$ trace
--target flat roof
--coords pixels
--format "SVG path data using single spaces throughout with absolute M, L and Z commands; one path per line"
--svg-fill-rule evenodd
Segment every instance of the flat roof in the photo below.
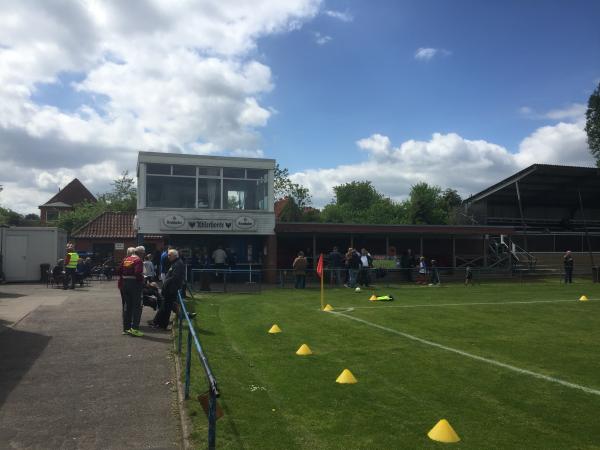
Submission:
M 146 163 L 196 165 L 200 165 L 214 167 L 235 167 L 273 169 L 275 168 L 276 160 L 274 159 L 220 156 L 196 155 L 177 153 L 166 153 L 160 152 L 140 151 L 138 154 L 138 163 Z
M 502 226 L 456 225 L 412 225 L 400 224 L 396 225 L 390 224 L 348 224 L 326 223 L 281 222 L 278 222 L 275 227 L 276 234 L 284 233 L 317 233 L 324 234 L 328 233 L 343 234 L 378 234 L 382 233 L 393 234 L 413 234 L 476 235 L 493 234 L 497 235 L 504 234 L 506 235 L 515 233 L 514 227 Z

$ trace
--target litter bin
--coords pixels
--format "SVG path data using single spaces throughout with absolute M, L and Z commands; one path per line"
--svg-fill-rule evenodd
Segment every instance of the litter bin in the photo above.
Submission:
M 40 268 L 41 274 L 40 279 L 42 283 L 47 283 L 48 281 L 48 273 L 50 269 L 50 264 L 44 263 L 45 264 L 40 264 Z
M 600 282 L 600 267 L 596 266 L 594 267 L 592 267 L 592 278 L 593 282 L 597 283 Z

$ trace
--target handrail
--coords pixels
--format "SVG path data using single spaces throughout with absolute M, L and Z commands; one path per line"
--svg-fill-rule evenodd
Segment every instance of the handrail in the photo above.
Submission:
M 186 357 L 184 398 L 189 400 L 189 395 L 191 376 L 191 360 L 192 340 L 208 381 L 209 392 L 208 431 L 208 446 L 209 450 L 214 450 L 216 446 L 216 400 L 219 394 L 216 378 L 214 377 L 207 358 L 200 343 L 186 308 L 184 300 L 180 290 L 177 294 L 179 305 L 180 305 L 178 319 L 178 353 L 181 354 L 182 339 L 183 331 L 183 319 L 185 318 L 188 328 L 188 333 Z

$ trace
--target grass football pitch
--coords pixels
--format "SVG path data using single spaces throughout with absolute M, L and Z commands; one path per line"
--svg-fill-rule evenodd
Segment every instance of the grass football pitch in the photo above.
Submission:
M 519 449 L 600 448 L 600 285 L 582 281 L 566 287 L 555 280 L 526 283 L 483 283 L 469 288 L 457 283 L 434 287 L 405 286 L 375 291 L 378 295 L 391 294 L 396 300 L 388 303 L 369 303 L 370 289 L 357 293 L 345 288 L 326 290 L 326 301 L 336 309 L 330 313 L 319 311 L 319 290 L 266 290 L 259 294 L 214 294 L 196 296 L 197 330 L 219 384 L 224 415 L 217 423 L 217 447 L 227 449 L 414 449 L 418 448 Z M 447 419 L 462 441 L 454 444 L 435 443 L 426 436 L 428 431 L 441 419 Z M 190 400 L 188 406 L 193 422 L 193 439 L 200 448 L 205 445 L 207 421 L 198 401 Z M 192 399 L 206 390 L 206 380 L 195 356 L 193 364 Z M 336 378 L 347 367 L 358 380 L 358 384 L 336 384 Z M 295 351 L 304 343 L 314 351 L 312 356 L 296 356 Z M 266 333 L 274 323 L 284 332 L 273 335 Z M 577 301 L 584 293 L 591 301 Z

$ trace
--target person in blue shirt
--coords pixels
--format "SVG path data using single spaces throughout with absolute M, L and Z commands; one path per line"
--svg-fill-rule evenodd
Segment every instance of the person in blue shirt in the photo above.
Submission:
M 159 272 L 161 281 L 164 282 L 165 278 L 170 266 L 170 262 L 168 258 L 168 250 L 173 249 L 173 246 L 169 246 L 163 250 L 163 252 L 160 257 L 160 263 Z

